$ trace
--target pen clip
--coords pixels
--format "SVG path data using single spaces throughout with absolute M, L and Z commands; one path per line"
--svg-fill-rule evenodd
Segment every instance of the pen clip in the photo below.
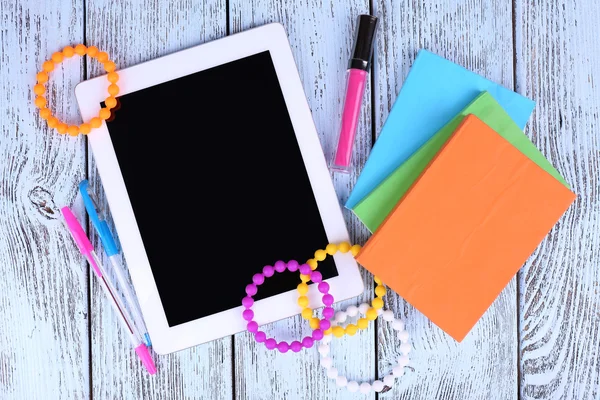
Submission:
M 91 266 L 100 277 L 101 275 L 100 264 L 98 260 L 94 259 L 95 255 L 92 245 L 83 228 L 69 207 L 66 206 L 61 208 L 61 213 L 63 217 L 63 221 L 82 255 L 87 259 Z
M 89 215 L 90 211 L 88 209 L 88 203 L 91 208 L 93 212 L 97 217 L 99 221 L 103 221 L 106 219 L 103 211 L 101 207 L 99 207 L 97 200 L 93 192 L 90 187 L 88 180 L 84 180 L 79 183 L 80 192 L 82 196 L 87 210 Z
M 91 243 L 85 233 L 81 225 L 73 213 L 70 208 L 65 206 L 61 208 L 61 213 L 63 216 L 65 224 L 68 230 L 82 255 L 86 256 L 93 251 L 93 247 Z
M 106 252 L 109 257 L 118 254 L 118 249 L 115 241 L 106 221 L 104 214 L 95 200 L 95 197 L 89 186 L 88 180 L 83 180 L 79 185 L 80 192 L 88 215 L 101 241 Z

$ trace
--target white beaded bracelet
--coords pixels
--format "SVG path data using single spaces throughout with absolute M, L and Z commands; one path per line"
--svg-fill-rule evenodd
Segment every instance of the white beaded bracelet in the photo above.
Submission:
M 325 370 L 328 377 L 335 380 L 338 387 L 346 387 L 351 392 L 356 392 L 360 390 L 361 393 L 367 394 L 372 390 L 378 392 L 387 391 L 393 386 L 395 379 L 404 375 L 404 369 L 409 363 L 409 359 L 408 355 L 411 350 L 411 346 L 408 342 L 409 336 L 408 332 L 404 329 L 405 325 L 403 321 L 394 317 L 394 313 L 389 309 L 380 313 L 385 321 L 392 324 L 392 328 L 397 332 L 397 336 L 401 343 L 399 351 L 403 354 L 398 358 L 398 364 L 392 368 L 392 372 L 384 377 L 383 380 L 376 380 L 372 383 L 364 382 L 359 384 L 356 380 L 349 381 L 346 376 L 339 375 L 337 369 L 333 365 L 333 359 L 329 356 L 330 348 L 329 344 L 332 340 L 332 334 L 330 333 L 324 336 L 321 344 L 318 348 L 321 358 L 320 364 Z M 357 317 L 359 313 L 365 315 L 370 306 L 365 303 L 358 307 L 354 306 L 348 307 L 346 311 L 340 311 L 335 314 L 335 318 L 332 322 L 332 326 L 338 325 L 345 322 L 349 318 L 353 319 Z

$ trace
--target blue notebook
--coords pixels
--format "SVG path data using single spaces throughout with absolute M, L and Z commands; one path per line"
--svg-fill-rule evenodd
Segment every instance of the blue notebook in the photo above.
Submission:
M 420 50 L 393 106 L 388 117 L 345 206 L 351 210 L 359 202 L 429 139 L 483 91 L 488 91 L 505 110 L 518 126 L 523 130 L 533 110 L 535 103 L 527 98 L 426 50 Z

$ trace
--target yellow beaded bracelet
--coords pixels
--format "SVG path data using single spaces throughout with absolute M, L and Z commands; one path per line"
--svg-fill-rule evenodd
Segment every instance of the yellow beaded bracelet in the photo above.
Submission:
M 378 315 L 378 310 L 382 308 L 384 303 L 382 298 L 386 293 L 386 289 L 379 278 L 375 277 L 376 286 L 375 291 L 376 297 L 372 300 L 371 307 L 366 312 L 366 318 L 360 318 L 356 324 L 350 324 L 344 328 L 340 326 L 335 326 L 324 332 L 326 334 L 332 333 L 335 337 L 342 337 L 345 333 L 351 336 L 356 333 L 358 329 L 366 329 L 368 325 L 368 320 L 375 320 Z M 316 251 L 313 258 L 308 260 L 307 263 L 314 271 L 317 267 L 319 262 L 324 260 L 329 255 L 333 255 L 338 252 L 345 253 L 349 251 L 355 257 L 361 249 L 361 245 L 351 245 L 346 242 L 338 244 L 329 243 L 324 250 L 322 249 Z M 308 286 L 306 282 L 310 279 L 308 275 L 301 275 L 302 282 L 298 285 L 297 290 L 300 296 L 298 299 L 298 305 L 303 308 L 301 312 L 302 317 L 310 322 L 311 327 L 318 326 L 320 319 L 313 316 L 313 310 L 308 307 Z
M 40 109 L 39 114 L 42 119 L 46 120 L 50 128 L 55 128 L 59 134 L 63 134 L 67 133 L 71 136 L 78 136 L 80 133 L 86 135 L 93 129 L 101 126 L 103 120 L 107 120 L 111 115 L 111 109 L 117 105 L 117 101 L 115 97 L 119 92 L 119 88 L 116 84 L 119 78 L 115 70 L 117 65 L 109 59 L 107 52 L 100 52 L 98 48 L 94 46 L 87 47 L 83 44 L 79 44 L 74 47 L 67 46 L 60 52 L 53 53 L 50 60 L 45 61 L 42 66 L 42 71 L 37 74 L 36 79 L 37 83 L 34 85 L 33 89 L 36 96 L 34 102 L 36 106 Z M 46 89 L 44 85 L 49 79 L 48 73 L 54 70 L 56 64 L 60 64 L 65 58 L 69 58 L 76 54 L 82 56 L 87 55 L 96 59 L 103 64 L 105 71 L 108 73 L 107 78 L 109 82 L 108 91 L 109 96 L 105 100 L 105 107 L 100 109 L 98 117 L 91 118 L 89 122 L 78 125 L 68 125 L 55 117 L 47 107 L 47 102 L 44 94 Z

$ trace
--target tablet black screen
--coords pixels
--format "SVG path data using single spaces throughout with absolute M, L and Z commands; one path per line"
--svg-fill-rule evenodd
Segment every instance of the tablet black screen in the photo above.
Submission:
M 278 260 L 304 262 L 328 242 L 270 54 L 266 51 L 251 56 L 122 96 L 107 125 L 169 325 L 173 326 L 239 306 L 253 275 Z M 299 273 L 285 272 L 267 280 L 259 289 L 256 300 L 296 288 L 299 282 Z M 324 279 L 338 275 L 333 259 L 329 257 L 318 265 Z

